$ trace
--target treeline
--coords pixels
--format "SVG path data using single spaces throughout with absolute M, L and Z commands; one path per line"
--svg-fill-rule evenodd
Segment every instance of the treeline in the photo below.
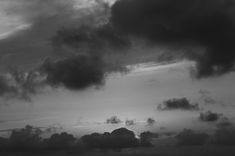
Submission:
M 116 151 L 120 151 L 125 148 L 148 147 L 153 147 L 152 140 L 154 138 L 158 138 L 160 134 L 149 132 L 149 131 L 141 133 L 137 138 L 133 131 L 131 131 L 125 128 L 120 128 L 115 130 L 110 133 L 108 132 L 102 133 L 94 133 L 77 138 L 72 135 L 65 132 L 59 134 L 55 133 L 48 138 L 44 139 L 41 136 L 43 132 L 39 128 L 35 128 L 31 126 L 27 126 L 19 130 L 13 130 L 9 138 L 0 138 L 0 152 L 32 152 L 37 153 L 52 152 L 56 152 L 60 151 L 72 153 L 81 153 L 90 151 L 94 150 L 105 151 L 112 150 Z M 227 125 L 225 126 L 218 128 L 215 133 L 210 135 L 205 133 L 196 132 L 190 129 L 186 129 L 173 136 L 168 136 L 177 139 L 177 145 L 182 146 L 200 146 L 204 145 L 235 146 L 235 129 L 232 127 Z
M 176 137 L 178 141 L 178 144 L 176 145 L 191 146 L 209 145 L 224 146 L 235 146 L 235 129 L 231 128 L 220 128 L 216 130 L 214 134 L 210 135 L 209 134 L 196 132 L 192 130 L 188 129 L 186 129 L 179 133 Z
M 145 132 L 140 135 L 140 139 L 136 137 L 133 131 L 131 131 L 125 128 L 120 128 L 115 130 L 110 133 L 106 132 L 102 134 L 98 133 L 93 133 L 89 135 L 85 135 L 80 138 L 77 138 L 72 135 L 65 132 L 61 133 L 60 134 L 56 133 L 52 135 L 48 138 L 44 139 L 41 136 L 43 132 L 38 128 L 37 128 L 31 126 L 27 126 L 19 130 L 13 130 L 9 138 L 0 138 L 0 151 L 3 152 L 45 152 L 62 151 L 80 153 L 97 149 L 103 151 L 112 150 L 119 151 L 125 148 L 134 148 L 142 146 L 148 147 L 152 146 L 151 142 L 152 132 Z

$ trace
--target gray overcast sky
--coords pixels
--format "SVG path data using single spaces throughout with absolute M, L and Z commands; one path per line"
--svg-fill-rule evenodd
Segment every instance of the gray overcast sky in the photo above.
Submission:
M 31 102 L 15 98 L 5 99 L 1 97 L 0 114 L 0 129 L 4 129 L 22 127 L 26 124 L 31 124 L 39 126 L 46 126 L 59 123 L 71 130 L 80 128 L 86 131 L 110 129 L 114 127 L 97 126 L 111 116 L 116 115 L 124 121 L 126 119 L 135 119 L 139 124 L 134 129 L 138 131 L 146 128 L 145 121 L 148 117 L 153 117 L 157 122 L 156 126 L 151 128 L 159 128 L 162 126 L 170 127 L 174 129 L 185 127 L 209 128 L 197 120 L 199 112 L 183 111 L 172 111 L 162 112 L 157 110 L 157 105 L 161 104 L 164 100 L 186 97 L 192 102 L 199 103 L 204 109 L 222 113 L 233 121 L 235 121 L 234 110 L 235 92 L 234 73 L 229 73 L 222 62 L 214 62 L 209 60 L 208 66 L 213 67 L 211 70 L 228 73 L 220 77 L 211 77 L 203 79 L 191 79 L 190 72 L 193 66 L 195 68 L 195 62 L 185 60 L 184 53 L 190 51 L 190 59 L 193 58 L 195 53 L 199 55 L 208 48 L 192 43 L 188 43 L 184 46 L 178 43 L 167 46 L 161 42 L 153 45 L 154 40 L 150 43 L 141 38 L 133 38 L 134 47 L 120 53 L 112 53 L 112 51 L 118 51 L 118 48 L 113 49 L 107 46 L 99 51 L 98 54 L 93 54 L 93 50 L 99 49 L 99 44 L 114 44 L 108 42 L 115 40 L 114 48 L 117 42 L 124 45 L 122 36 L 117 38 L 109 34 L 104 37 L 99 28 L 93 37 L 92 34 L 93 30 L 88 29 L 81 40 L 89 43 L 83 43 L 77 47 L 72 41 L 66 42 L 66 36 L 60 36 L 65 43 L 52 45 L 50 39 L 62 28 L 72 28 L 80 27 L 81 23 L 92 25 L 91 29 L 97 25 L 105 23 L 110 14 L 110 10 L 109 6 L 113 4 L 113 0 L 108 1 L 76 0 L 71 0 L 67 1 L 63 0 L 40 0 L 0 0 L 0 71 L 4 78 L 9 78 L 9 66 L 26 71 L 31 70 L 42 64 L 45 59 L 49 57 L 56 60 L 72 56 L 72 58 L 80 54 L 92 55 L 96 56 L 100 54 L 107 65 L 100 70 L 95 68 L 94 71 L 101 75 L 97 83 L 105 79 L 104 85 L 97 88 L 93 87 L 93 78 L 87 89 L 72 90 L 68 87 L 62 87 L 54 88 L 50 86 L 45 88 L 37 94 L 30 95 Z M 120 74 L 115 72 L 120 70 L 122 66 L 131 66 L 133 70 L 128 73 Z M 216 102 L 213 104 L 206 104 L 200 91 L 204 91 L 207 97 Z M 16 82 L 8 81 L 17 87 L 17 92 L 24 93 L 21 84 L 13 84 Z M 4 85 L 0 84 L 0 92 L 9 91 L 10 89 Z M 52 85 L 57 82 L 55 79 L 60 76 L 52 77 Z M 92 67 L 100 66 L 99 62 L 98 64 L 91 64 Z M 48 76 L 54 72 L 47 71 Z M 108 75 L 102 75 L 104 70 Z M 212 39 L 207 36 L 202 36 L 208 39 Z M 164 64 L 158 63 L 165 60 Z M 51 66 L 56 68 L 57 64 Z M 170 24 L 166 22 L 162 25 Z M 88 64 L 89 65 L 90 58 L 88 58 Z M 63 69 L 63 66 L 57 65 Z M 107 36 L 109 40 L 105 40 Z

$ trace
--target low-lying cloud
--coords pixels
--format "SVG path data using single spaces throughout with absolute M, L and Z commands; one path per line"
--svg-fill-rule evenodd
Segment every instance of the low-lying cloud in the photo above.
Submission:
M 109 118 L 106 120 L 107 125 L 108 124 L 120 124 L 122 122 L 121 119 L 120 120 L 117 116 L 113 116 Z
M 153 126 L 156 122 L 156 120 L 154 118 L 150 117 L 149 118 L 148 117 L 146 121 L 147 125 L 148 126 Z
M 132 126 L 136 125 L 136 120 L 134 119 L 128 119 L 125 121 L 125 125 L 128 126 Z
M 206 111 L 208 112 L 204 112 L 200 113 L 199 119 L 200 121 L 211 122 L 218 121 L 223 115 L 224 114 L 214 113 L 210 111 Z
M 45 83 L 43 75 L 39 72 L 35 71 L 23 72 L 15 69 L 11 69 L 6 73 L 1 75 L 0 78 L 0 96 L 4 98 L 6 100 L 8 100 L 12 98 L 15 98 L 28 101 L 31 101 L 31 95 L 38 93 L 43 86 L 45 86 Z
M 160 103 L 157 107 L 158 110 L 162 111 L 177 110 L 184 110 L 195 111 L 200 110 L 199 106 L 198 104 L 194 104 L 190 103 L 190 101 L 186 98 L 172 98 L 174 99 L 170 99 L 165 101 L 161 104 Z

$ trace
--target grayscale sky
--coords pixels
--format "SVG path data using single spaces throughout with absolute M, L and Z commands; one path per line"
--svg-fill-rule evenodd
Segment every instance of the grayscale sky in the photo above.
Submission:
M 60 125 L 66 129 L 79 135 L 89 132 L 111 130 L 117 127 L 125 126 L 125 119 L 136 120 L 136 125 L 129 127 L 138 132 L 145 130 L 158 130 L 162 127 L 171 130 L 180 130 L 184 128 L 190 128 L 210 130 L 216 127 L 202 122 L 198 119 L 200 112 L 209 111 L 224 114 L 231 122 L 235 122 L 235 86 L 234 82 L 235 76 L 232 66 L 234 59 L 230 42 L 233 38 L 232 34 L 228 38 L 225 30 L 221 31 L 226 35 L 222 36 L 219 29 L 227 29 L 220 25 L 217 32 L 217 38 L 223 36 L 225 43 L 219 39 L 214 42 L 212 34 L 196 36 L 204 31 L 195 27 L 190 37 L 186 38 L 188 32 L 181 32 L 181 23 L 175 21 L 170 18 L 165 20 L 164 11 L 159 14 L 160 25 L 168 29 L 177 30 L 179 37 L 157 32 L 151 32 L 160 38 L 148 37 L 151 27 L 139 25 L 142 31 L 127 22 L 122 23 L 119 19 L 119 10 L 122 4 L 119 5 L 113 0 L 2 0 L 0 4 L 0 97 L 0 130 L 23 127 L 28 124 L 43 127 L 54 125 Z M 181 109 L 164 111 L 158 110 L 157 106 L 170 99 L 186 97 L 192 104 L 198 103 L 201 110 L 195 111 Z M 112 116 L 116 116 L 121 119 L 122 123 L 115 125 L 109 125 L 105 123 L 106 119 Z M 199 12 L 204 13 L 203 2 L 198 2 L 197 7 L 192 14 Z M 156 124 L 147 127 L 146 120 L 150 117 L 156 120 Z M 223 12 L 219 4 L 223 2 L 216 2 L 214 6 L 208 9 L 212 11 L 219 8 Z M 111 22 L 112 27 L 118 28 L 124 35 L 106 27 Z M 232 14 L 234 10 L 233 6 L 226 14 Z M 164 35 L 171 39 L 170 41 L 164 39 Z M 223 49 L 225 53 L 217 51 Z M 228 26 L 227 20 L 223 23 Z M 179 3 L 177 7 L 183 7 Z M 148 23 L 148 19 L 142 21 Z

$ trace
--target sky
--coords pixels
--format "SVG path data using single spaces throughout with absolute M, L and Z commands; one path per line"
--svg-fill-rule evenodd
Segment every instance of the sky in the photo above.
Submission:
M 117 1 L 99 0 L 1 0 L 0 4 L 0 123 L 0 130 L 24 127 L 25 125 L 30 124 L 41 127 L 56 126 L 60 125 L 65 129 L 79 135 L 96 131 L 108 131 L 125 125 L 125 119 L 134 120 L 136 124 L 128 127 L 138 132 L 146 130 L 159 131 L 164 127 L 171 132 L 185 128 L 191 128 L 210 131 L 214 129 L 219 121 L 211 122 L 204 122 L 199 119 L 200 113 L 210 111 L 217 113 L 221 113 L 233 123 L 235 119 L 234 113 L 235 107 L 234 61 L 235 59 L 233 43 L 235 38 L 234 13 L 235 9 L 233 0 L 199 1 L 193 0 L 188 1 L 182 0 L 176 2 L 169 0 L 151 0 L 147 2 L 143 0 L 121 0 Z M 187 108 L 183 106 L 173 107 L 167 106 L 167 100 L 187 98 Z M 111 116 L 117 116 L 123 123 L 110 125 L 104 122 Z M 150 125 L 146 122 L 149 117 L 157 121 L 154 125 Z M 159 110 L 158 105 L 164 105 L 168 110 Z M 197 111 L 192 109 L 196 104 L 200 105 Z

